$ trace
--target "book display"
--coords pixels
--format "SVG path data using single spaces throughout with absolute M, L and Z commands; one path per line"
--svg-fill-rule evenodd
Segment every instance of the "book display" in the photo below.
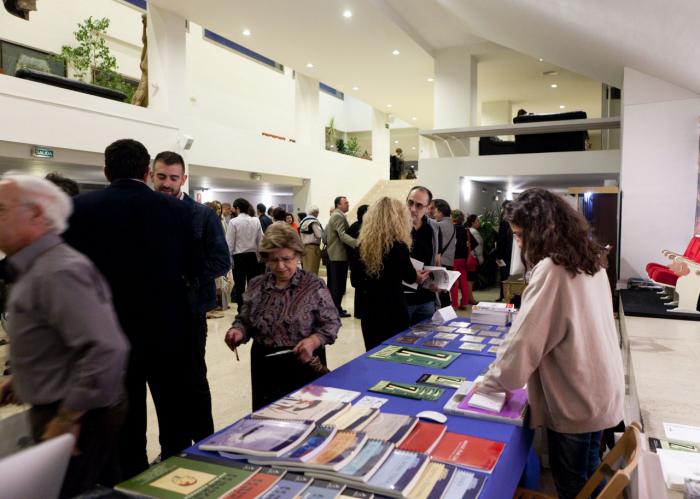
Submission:
M 433 374 L 429 374 L 427 373 L 420 376 L 415 383 L 428 385 L 433 386 L 438 386 L 452 388 L 459 388 L 466 378 L 459 376 L 452 376 Z
M 434 460 L 454 465 L 488 473 L 492 472 L 505 446 L 503 443 L 455 433 L 446 432 L 442 437 L 433 450 L 428 452 Z
M 278 457 L 299 444 L 315 429 L 312 421 L 287 421 L 263 419 L 244 418 L 228 428 L 206 439 L 199 447 L 205 450 L 221 451 L 261 456 L 273 456 Z
M 379 360 L 429 367 L 445 368 L 450 365 L 460 354 L 449 352 L 445 352 L 413 347 L 387 346 L 377 352 L 369 355 L 369 358 Z
M 334 400 L 312 399 L 302 399 L 285 397 L 252 414 L 253 418 L 277 419 L 288 420 L 301 420 L 319 422 L 331 417 L 339 414 L 349 408 L 349 404 L 344 402 L 339 402 Z
M 369 391 L 413 399 L 433 401 L 439 399 L 445 391 L 441 388 L 431 387 L 431 386 L 394 382 L 385 380 L 381 380 L 373 386 L 369 388 Z
M 504 401 L 499 410 L 494 407 L 480 407 L 470 404 L 472 397 L 472 392 L 475 382 L 465 380 L 445 405 L 443 409 L 445 413 L 461 416 L 498 422 L 510 424 L 523 427 L 527 411 L 527 393 L 525 389 L 521 389 L 510 393 L 508 397 Z

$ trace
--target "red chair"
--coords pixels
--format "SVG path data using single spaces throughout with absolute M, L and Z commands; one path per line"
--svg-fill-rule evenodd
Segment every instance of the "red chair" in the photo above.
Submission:
M 647 276 L 653 281 L 668 286 L 675 286 L 677 281 L 678 277 L 674 272 L 669 269 L 669 266 L 656 263 L 649 263 L 646 267 Z M 686 258 L 700 263 L 700 235 L 695 235 L 690 241 L 683 255 Z M 670 258 L 672 258 L 677 254 L 663 250 L 663 253 Z

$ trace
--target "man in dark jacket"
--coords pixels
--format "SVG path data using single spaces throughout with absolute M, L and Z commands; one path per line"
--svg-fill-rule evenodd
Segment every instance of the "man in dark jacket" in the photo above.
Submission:
M 136 475 L 148 467 L 146 448 L 146 383 L 150 388 L 158 417 L 161 454 L 164 459 L 190 446 L 192 434 L 191 414 L 182 410 L 191 400 L 192 353 L 197 344 L 193 331 L 188 290 L 194 280 L 192 249 L 193 244 L 191 216 L 186 204 L 172 197 L 152 191 L 147 184 L 150 157 L 145 147 L 135 140 L 122 139 L 108 146 L 105 151 L 105 175 L 110 184 L 105 190 L 80 195 L 74 199 L 74 212 L 65 236 L 66 241 L 91 259 L 107 280 L 112 291 L 115 310 L 121 326 L 131 344 L 131 352 L 125 381 L 128 403 L 128 410 L 120 442 L 120 460 L 124 476 Z
M 230 268 L 230 259 L 223 229 L 215 211 L 195 201 L 181 190 L 187 179 L 183 157 L 175 152 L 166 151 L 158 154 L 153 161 L 152 182 L 155 190 L 182 200 L 187 206 L 191 215 L 194 234 L 194 254 L 197 273 L 197 281 L 191 297 L 195 334 L 198 341 L 194 357 L 194 369 L 192 376 L 194 385 L 192 395 L 194 399 L 190 405 L 192 409 L 192 438 L 194 442 L 201 440 L 214 432 L 211 395 L 207 378 L 207 369 L 205 357 L 207 333 L 206 313 L 216 307 L 216 289 L 215 278 L 226 275 Z
M 509 278 L 510 273 L 513 239 L 513 234 L 509 223 L 503 218 L 510 201 L 503 201 L 502 206 L 500 220 L 496 243 L 496 262 L 498 266 L 501 281 L 500 292 L 498 302 L 504 299 L 502 282 Z

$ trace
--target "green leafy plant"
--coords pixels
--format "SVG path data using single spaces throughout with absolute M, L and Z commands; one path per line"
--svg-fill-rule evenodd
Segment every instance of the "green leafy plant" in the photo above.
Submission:
M 357 156 L 359 151 L 359 146 L 357 137 L 353 136 L 350 137 L 345 145 L 345 149 L 344 153 L 353 156 Z
M 124 92 L 130 100 L 134 90 L 116 71 L 118 67 L 115 57 L 111 53 L 105 39 L 107 30 L 111 21 L 107 18 L 94 19 L 90 16 L 82 23 L 78 23 L 78 30 L 74 32 L 75 38 L 78 43 L 75 47 L 63 46 L 59 57 L 65 61 L 72 69 L 75 78 L 86 82 Z
M 346 148 L 345 143 L 343 139 L 338 139 L 336 142 L 336 151 L 340 153 L 345 154 Z

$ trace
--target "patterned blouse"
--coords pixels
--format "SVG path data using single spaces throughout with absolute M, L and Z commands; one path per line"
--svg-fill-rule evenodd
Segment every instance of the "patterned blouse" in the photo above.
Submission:
M 282 289 L 276 288 L 274 275 L 268 272 L 251 280 L 243 298 L 243 304 L 232 326 L 242 331 L 247 342 L 251 337 L 259 344 L 269 347 L 293 347 L 301 340 L 315 333 L 320 337 L 323 345 L 334 343 L 341 323 L 336 307 L 324 282 L 314 274 L 298 269 L 287 287 Z

